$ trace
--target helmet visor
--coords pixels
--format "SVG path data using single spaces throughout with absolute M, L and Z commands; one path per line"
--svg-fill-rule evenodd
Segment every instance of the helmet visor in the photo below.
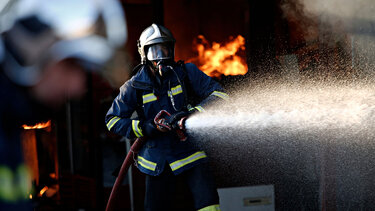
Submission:
M 173 57 L 173 49 L 168 46 L 164 44 L 154 44 L 156 45 L 151 45 L 147 50 L 147 59 L 151 61 L 165 59 L 172 59 Z

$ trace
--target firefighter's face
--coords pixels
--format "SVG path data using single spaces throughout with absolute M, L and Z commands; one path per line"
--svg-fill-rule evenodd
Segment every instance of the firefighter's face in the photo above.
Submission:
M 46 66 L 43 76 L 39 83 L 32 88 L 32 92 L 35 97 L 40 101 L 45 104 L 51 107 L 58 107 L 62 105 L 66 100 L 74 98 L 79 98 L 85 93 L 86 89 L 86 74 L 84 70 L 76 60 L 68 59 L 63 61 L 56 63 L 51 64 Z
M 149 46 L 146 51 L 147 53 L 147 60 L 149 60 L 150 61 L 152 65 L 153 73 L 158 75 L 162 77 L 164 75 L 165 75 L 168 70 L 168 65 L 171 65 L 174 56 L 173 45 L 170 43 L 160 43 Z
M 151 61 L 169 60 L 173 59 L 173 55 L 174 53 L 171 44 L 165 43 L 160 43 L 149 46 L 147 49 L 147 59 Z

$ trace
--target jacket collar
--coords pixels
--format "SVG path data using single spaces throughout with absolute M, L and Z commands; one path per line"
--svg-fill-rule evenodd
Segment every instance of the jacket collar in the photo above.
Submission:
M 149 90 L 153 90 L 156 86 L 156 82 L 152 75 L 151 74 L 148 66 L 146 65 L 142 65 L 144 66 L 141 66 L 138 72 L 133 76 L 132 81 L 132 87 L 137 88 L 135 89 Z M 180 79 L 182 81 L 183 81 L 186 74 L 179 65 L 175 65 L 175 73 L 169 72 L 170 73 L 166 76 L 165 80 L 173 81 L 177 80 L 177 78 L 175 74 L 176 73 Z
M 132 81 L 132 87 L 137 88 L 135 89 L 152 90 L 154 85 L 154 80 L 150 74 L 149 71 L 148 67 L 146 65 L 142 65 L 144 66 L 141 66 L 137 73 L 133 76 Z

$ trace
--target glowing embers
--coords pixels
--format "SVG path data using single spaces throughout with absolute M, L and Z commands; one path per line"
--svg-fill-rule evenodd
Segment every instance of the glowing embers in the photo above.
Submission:
M 30 126 L 31 125 L 25 125 L 27 124 L 22 125 L 23 129 L 27 130 L 32 129 L 43 129 L 47 128 L 46 129 L 50 128 L 51 124 L 51 120 L 48 121 L 43 123 L 42 121 L 42 123 L 38 123 L 34 125 Z
M 199 35 L 195 46 L 198 53 L 198 57 L 188 60 L 197 64 L 200 70 L 201 70 L 211 77 L 219 77 L 222 75 L 242 75 L 246 74 L 248 70 L 246 62 L 243 58 L 245 55 L 245 40 L 240 34 L 235 38 L 230 38 L 230 41 L 222 44 L 214 42 L 211 44 L 205 39 L 203 35 Z

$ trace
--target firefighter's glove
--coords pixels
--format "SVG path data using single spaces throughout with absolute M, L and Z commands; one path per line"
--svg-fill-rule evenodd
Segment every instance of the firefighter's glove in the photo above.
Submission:
M 195 107 L 188 110 L 188 116 L 196 112 L 200 113 L 198 112 L 201 112 Z
M 144 135 L 144 136 L 149 137 L 157 137 L 162 135 L 164 133 L 160 131 L 159 131 L 154 123 L 154 122 L 151 118 L 150 120 L 142 121 L 140 122 L 140 126 Z
M 173 129 L 179 128 L 178 123 L 182 118 L 187 117 L 190 115 L 190 112 L 185 111 L 182 111 L 175 113 L 170 116 L 166 119 L 166 124 L 170 125 Z

